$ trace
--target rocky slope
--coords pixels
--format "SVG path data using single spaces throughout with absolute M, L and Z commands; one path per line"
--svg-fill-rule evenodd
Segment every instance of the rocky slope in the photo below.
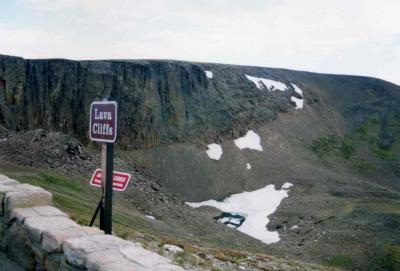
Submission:
M 84 146 L 89 144 L 87 133 L 89 105 L 91 101 L 111 96 L 119 103 L 119 133 L 117 155 L 121 166 L 129 170 L 133 166 L 154 177 L 162 188 L 188 201 L 200 201 L 210 199 L 221 199 L 233 193 L 256 190 L 272 183 L 278 187 L 287 181 L 295 184 L 289 195 L 271 217 L 267 228 L 279 231 L 281 241 L 272 245 L 258 244 L 254 246 L 269 253 L 335 265 L 357 270 L 396 270 L 400 256 L 400 214 L 400 87 L 375 78 L 321 74 L 268 68 L 171 61 L 142 60 L 138 61 L 108 60 L 104 61 L 28 60 L 16 57 L 0 56 L 0 135 L 12 137 L 14 132 L 39 128 L 61 132 L 77 138 Z M 251 129 L 260 136 L 263 151 L 239 150 L 232 141 Z M 287 91 L 269 91 L 262 85 L 260 90 L 246 75 L 278 81 L 287 85 Z M 205 154 L 209 143 L 221 143 L 223 154 L 219 160 L 212 160 Z M 304 107 L 297 110 L 293 97 L 300 99 L 304 97 Z M 216 211 L 205 210 L 204 214 L 211 222 Z M 90 176 L 91 165 L 76 170 Z M 26 158 L 13 159 L 18 163 L 29 164 Z M 69 151 L 80 154 L 78 146 Z M 293 83 L 302 90 L 301 96 L 296 90 Z M 10 159 L 18 154 L 2 156 Z M 212 78 L 204 72 L 212 71 Z M 246 167 L 247 163 L 251 164 L 250 171 Z M 6 151 L 12 153 L 12 145 Z M 31 153 L 38 152 L 28 148 Z

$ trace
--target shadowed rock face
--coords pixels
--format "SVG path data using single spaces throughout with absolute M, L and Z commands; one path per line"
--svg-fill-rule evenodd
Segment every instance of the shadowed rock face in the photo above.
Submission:
M 306 104 L 318 103 L 322 99 L 330 105 L 352 114 L 361 109 L 356 107 L 349 108 L 350 103 L 379 95 L 400 97 L 395 85 L 375 79 L 359 77 L 324 75 L 278 69 L 171 61 L 121 61 L 117 60 L 101 61 L 74 61 L 58 59 L 40 60 L 26 60 L 22 58 L 0 55 L 0 125 L 10 130 L 17 131 L 38 128 L 54 130 L 72 134 L 87 143 L 88 133 L 89 106 L 91 102 L 111 96 L 119 102 L 119 145 L 126 149 L 158 146 L 161 143 L 196 141 L 217 141 L 222 138 L 232 138 L 244 133 L 248 127 L 257 127 L 266 122 L 277 118 L 278 112 L 286 112 L 294 109 L 294 104 L 289 98 L 297 95 L 290 83 L 297 83 L 306 93 Z M 245 74 L 273 79 L 286 83 L 289 87 L 289 91 L 261 91 L 245 77 Z M 212 70 L 213 78 L 206 78 L 205 70 Z
M 119 102 L 119 143 L 121 147 L 134 148 L 151 147 L 161 143 L 191 141 L 198 139 L 217 139 L 222 136 L 232 136 L 244 127 L 276 118 L 278 112 L 286 111 L 294 107 L 289 97 L 292 90 L 285 92 L 261 92 L 244 75 L 245 71 L 252 74 L 264 75 L 269 72 L 274 78 L 276 71 L 260 68 L 243 68 L 224 65 L 211 65 L 169 61 L 73 61 L 57 59 L 45 60 L 27 60 L 15 57 L 0 56 L 0 124 L 8 129 L 17 131 L 36 128 L 50 129 L 69 133 L 87 142 L 87 132 L 90 102 L 110 96 Z M 206 68 L 213 69 L 214 79 L 208 79 L 204 71 Z

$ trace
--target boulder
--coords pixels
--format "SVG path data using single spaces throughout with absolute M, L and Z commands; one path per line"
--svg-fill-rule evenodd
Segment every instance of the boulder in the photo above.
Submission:
M 168 244 L 164 244 L 163 247 L 163 249 L 169 252 L 176 253 L 185 251 L 182 248 L 174 245 Z

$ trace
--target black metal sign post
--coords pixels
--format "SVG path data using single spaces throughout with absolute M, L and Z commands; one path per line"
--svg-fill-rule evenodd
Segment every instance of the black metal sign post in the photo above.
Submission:
M 100 209 L 100 220 L 104 224 L 100 223 L 101 229 L 107 234 L 112 234 L 112 207 L 113 185 L 112 179 L 113 167 L 113 157 L 114 143 L 104 143 L 102 147 L 102 173 L 103 195 L 103 208 Z
M 104 231 L 107 234 L 112 234 L 112 206 L 113 186 L 113 182 L 112 178 L 113 174 L 113 166 L 114 144 L 116 140 L 117 128 L 117 103 L 113 101 L 105 101 L 101 102 L 92 102 L 90 110 L 90 136 L 91 140 L 101 142 L 103 143 L 102 148 L 102 157 L 101 161 L 102 165 L 102 171 L 101 175 L 102 179 L 102 193 L 100 201 L 90 222 L 90 227 L 94 224 L 97 214 L 100 210 L 100 229 Z

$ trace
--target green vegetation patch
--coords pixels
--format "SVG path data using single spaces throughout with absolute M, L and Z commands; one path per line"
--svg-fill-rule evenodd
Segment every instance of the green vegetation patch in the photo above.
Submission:
M 329 266 L 340 267 L 348 267 L 352 265 L 353 261 L 352 257 L 348 255 L 344 255 L 340 254 L 341 255 L 336 255 L 330 258 L 327 262 L 327 263 Z
M 340 158 L 348 161 L 351 166 L 361 171 L 367 171 L 376 170 L 380 168 L 385 168 L 390 170 L 400 176 L 400 171 L 396 171 L 400 158 L 400 109 L 396 109 L 388 112 L 379 112 L 373 114 L 354 129 L 345 135 L 341 136 L 335 134 L 331 134 L 314 139 L 310 145 L 311 150 L 319 157 L 322 158 L 331 156 Z
M 343 207 L 341 213 L 343 215 L 347 215 L 352 213 L 356 211 L 364 211 L 370 213 L 392 215 L 396 216 L 400 216 L 400 200 L 391 199 L 383 200 L 378 201 L 368 200 L 355 200 L 347 202 Z
M 400 245 L 394 245 L 391 244 L 387 245 L 383 246 L 385 247 L 379 249 L 373 258 L 369 266 L 368 270 L 371 271 L 381 270 L 384 271 L 399 271 L 400 269 Z
M 349 159 L 354 153 L 355 148 L 351 137 L 345 136 L 347 137 L 342 137 L 335 135 L 327 135 L 329 136 L 319 138 L 312 141 L 310 146 L 314 153 L 321 157 L 326 156 L 324 155 L 331 154 L 338 155 L 345 159 Z

